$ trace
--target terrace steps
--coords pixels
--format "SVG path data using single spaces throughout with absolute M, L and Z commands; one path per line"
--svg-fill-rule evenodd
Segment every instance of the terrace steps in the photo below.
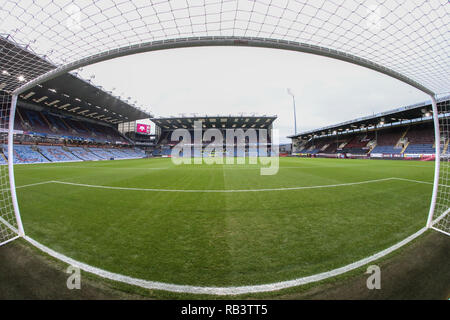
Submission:
M 402 135 L 397 142 L 395 146 L 397 148 L 401 147 L 401 142 L 402 144 L 410 128 L 410 126 L 408 126 L 405 131 Z M 406 143 L 409 144 L 409 142 Z M 402 153 L 404 151 L 403 149 Z
M 401 139 L 405 138 L 405 137 L 407 134 L 410 128 L 410 127 L 409 125 L 403 134 L 400 138 Z
M 39 113 L 46 123 L 50 129 L 51 131 L 52 126 L 48 120 L 42 112 L 39 112 Z
M 402 154 L 403 154 L 407 148 L 409 146 L 410 142 L 406 142 L 406 143 L 403 148 L 401 152 L 399 153 Z

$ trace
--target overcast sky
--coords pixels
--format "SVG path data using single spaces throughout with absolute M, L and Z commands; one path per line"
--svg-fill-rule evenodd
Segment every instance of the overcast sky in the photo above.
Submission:
M 233 115 L 255 113 L 259 115 L 278 115 L 273 127 L 280 130 L 280 142 L 291 142 L 285 137 L 294 133 L 294 127 L 292 97 L 287 94 L 287 88 L 291 88 L 295 95 L 297 110 L 297 131 L 300 132 L 428 100 L 428 96 L 414 88 L 399 81 L 365 68 L 328 58 L 307 54 L 289 51 L 259 48 L 229 47 L 202 47 L 198 48 L 173 49 L 140 54 L 110 60 L 83 68 L 81 73 L 85 78 L 95 74 L 94 83 L 108 90 L 115 88 L 115 94 L 131 98 L 155 116 L 189 116 L 194 113 L 204 115 Z

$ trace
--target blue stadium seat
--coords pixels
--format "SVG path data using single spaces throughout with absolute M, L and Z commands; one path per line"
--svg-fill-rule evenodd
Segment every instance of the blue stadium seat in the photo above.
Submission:
M 80 161 L 80 159 L 71 153 L 66 151 L 60 146 L 40 146 L 38 147 L 40 151 L 45 157 L 53 162 L 65 162 L 76 161 Z
M 109 149 L 103 148 L 89 148 L 89 152 L 90 151 L 100 158 L 102 160 L 109 160 L 110 158 L 114 158 L 113 154 L 112 154 L 107 150 Z
M 91 152 L 90 152 L 84 148 L 80 147 L 68 147 L 69 151 L 77 157 L 82 160 L 99 160 L 102 159 Z
M 435 152 L 435 150 L 432 144 L 409 144 L 404 153 L 407 154 L 434 154 Z
M 50 162 L 43 155 L 36 151 L 32 149 L 33 148 L 29 145 L 14 145 L 13 149 L 14 155 L 14 160 L 13 158 L 14 163 L 22 164 L 29 163 L 43 163 Z M 8 154 L 7 145 L 3 145 L 3 151 L 6 158 Z
M 379 153 L 390 154 L 400 154 L 402 150 L 402 148 L 396 148 L 393 146 L 377 146 L 370 152 L 373 154 Z

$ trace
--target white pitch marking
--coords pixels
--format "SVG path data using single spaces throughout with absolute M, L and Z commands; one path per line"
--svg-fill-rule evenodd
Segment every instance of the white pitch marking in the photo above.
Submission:
M 123 169 L 128 170 L 161 170 L 166 169 L 169 167 L 165 167 L 145 168 L 125 167 L 116 167 L 98 166 L 54 166 L 49 168 L 53 169 L 62 168 L 66 168 L 79 169 L 77 168 L 84 169 L 102 169 L 121 170 Z M 41 170 L 43 168 L 39 167 L 31 168 L 33 169 L 37 169 Z
M 118 190 L 141 191 L 164 192 L 177 192 L 200 193 L 225 193 L 248 192 L 256 192 L 279 191 L 301 190 L 327 188 L 356 185 L 380 182 L 384 181 L 395 180 L 427 184 L 433 184 L 430 182 L 415 180 L 394 177 L 386 178 L 347 183 L 326 185 L 310 186 L 295 187 L 277 188 L 255 189 L 220 190 L 200 190 L 178 189 L 167 189 L 145 188 L 124 187 L 120 187 L 96 185 L 76 183 L 54 180 L 25 185 L 16 187 L 17 188 L 22 188 L 51 183 L 62 184 L 84 187 L 106 189 Z
M 319 281 L 351 271 L 383 257 L 403 246 L 424 233 L 428 229 L 424 227 L 415 233 L 394 245 L 370 256 L 345 266 L 321 273 L 291 280 L 259 285 L 253 285 L 229 287 L 209 287 L 203 286 L 181 285 L 139 279 L 107 271 L 75 260 L 53 250 L 26 236 L 25 239 L 33 245 L 48 254 L 72 266 L 76 266 L 85 271 L 104 278 L 148 289 L 152 289 L 163 290 L 173 292 L 197 294 L 224 295 L 234 295 L 263 292 L 275 291 Z
M 224 295 L 234 295 L 263 292 L 274 291 L 319 281 L 335 276 L 339 275 L 363 266 L 384 256 L 387 255 L 418 237 L 426 231 L 425 227 L 394 245 L 384 250 L 365 258 L 345 266 L 325 272 L 291 280 L 267 284 L 230 287 L 214 287 L 183 285 L 172 284 L 135 278 L 111 272 L 79 262 L 55 251 L 26 236 L 25 239 L 41 250 L 54 257 L 68 264 L 80 267 L 84 271 L 92 273 L 105 278 L 149 289 L 155 289 L 176 292 L 199 294 Z M 391 177 L 389 178 L 336 185 L 300 187 L 293 189 L 306 189 L 332 187 L 350 185 L 390 180 L 401 180 L 419 183 L 428 183 L 428 182 Z M 46 183 L 57 183 L 104 188 L 118 188 L 128 190 L 135 190 L 136 188 L 126 188 L 84 185 L 67 182 L 47 181 Z M 219 192 L 266 191 L 271 189 L 261 189 L 257 190 L 210 190 L 208 191 Z M 209 190 L 168 190 L 166 191 L 190 192 L 205 192 Z M 153 189 L 154 190 L 161 191 L 161 189 Z M 145 191 L 152 189 L 142 189 Z M 275 189 L 278 190 L 287 190 L 285 189 Z M 292 191 L 292 188 L 287 189 Z
M 348 186 L 364 184 L 373 183 L 392 180 L 397 180 L 400 178 L 391 177 L 381 179 L 371 180 L 356 182 L 337 184 L 326 185 L 310 186 L 295 187 L 277 188 L 255 189 L 222 190 L 200 190 L 178 189 L 167 189 L 145 188 L 122 187 L 106 186 L 85 184 L 68 182 L 58 181 L 50 181 L 53 183 L 63 184 L 83 187 L 94 188 L 107 189 L 118 190 L 141 191 L 164 192 L 175 192 L 198 193 L 227 193 L 250 192 L 256 192 L 279 191 L 301 190 L 314 189 Z
M 430 182 L 394 177 L 386 178 L 347 183 L 326 185 L 310 186 L 295 187 L 277 188 L 255 189 L 220 190 L 200 190 L 178 189 L 167 189 L 145 188 L 124 187 L 120 187 L 96 185 L 76 183 L 54 180 L 25 185 L 16 187 L 17 188 L 24 188 L 39 185 L 52 183 L 70 185 L 82 187 L 118 190 L 139 191 L 162 192 L 175 192 L 198 193 L 227 193 L 250 192 L 284 191 L 329 188 L 365 184 L 393 180 L 405 181 L 410 182 L 426 184 L 433 184 Z
M 33 186 L 40 185 L 44 184 L 53 183 L 53 181 L 44 181 L 42 182 L 41 182 L 30 184 L 20 186 L 16 186 L 16 189 L 20 188 L 24 188 Z
M 422 181 L 409 179 L 404 178 L 400 178 L 396 177 L 395 179 L 405 181 L 418 183 L 427 184 L 433 185 L 433 183 L 431 182 Z

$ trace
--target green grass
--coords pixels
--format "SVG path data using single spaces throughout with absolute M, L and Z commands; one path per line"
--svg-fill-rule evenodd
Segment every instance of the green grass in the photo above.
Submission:
M 317 189 L 230 193 L 186 193 L 101 189 L 51 183 L 17 189 L 18 199 L 26 233 L 43 244 L 74 259 L 114 272 L 144 279 L 179 284 L 222 286 L 259 284 L 292 279 L 325 271 L 348 264 L 384 249 L 407 237 L 425 225 L 433 185 L 397 180 L 387 180 L 373 183 Z M 95 185 L 137 188 L 221 190 L 278 188 L 337 184 L 395 177 L 432 182 L 434 166 L 433 162 L 281 158 L 279 174 L 271 176 L 261 176 L 258 165 L 173 165 L 170 159 L 152 159 L 15 166 L 16 185 L 20 186 L 45 181 L 54 180 Z

